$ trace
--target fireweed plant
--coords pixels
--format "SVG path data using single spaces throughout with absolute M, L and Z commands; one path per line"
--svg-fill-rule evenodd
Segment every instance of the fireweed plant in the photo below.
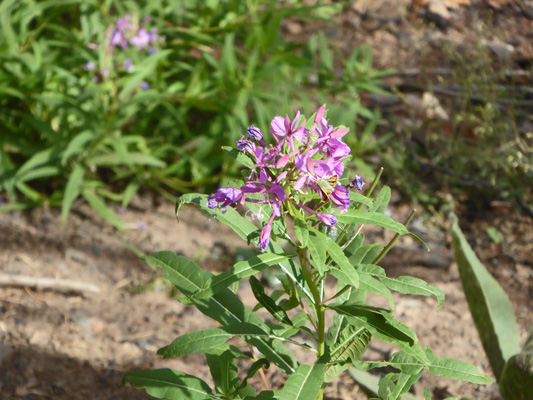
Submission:
M 93 74 L 92 79 L 95 82 L 101 82 L 108 79 L 118 79 L 121 74 L 134 72 L 136 62 L 142 62 L 143 59 L 157 52 L 157 47 L 160 43 L 164 42 L 165 38 L 158 36 L 157 28 L 149 28 L 150 17 L 145 17 L 139 23 L 137 14 L 130 15 L 128 14 L 121 18 L 117 19 L 116 23 L 112 24 L 107 28 L 104 42 L 100 44 L 94 43 L 89 43 L 88 48 L 93 50 L 104 49 L 99 53 L 101 57 L 96 64 L 92 59 L 85 64 L 85 69 Z M 148 82 L 142 81 L 138 86 L 143 90 L 148 90 L 149 86 Z
M 400 399 L 421 376 L 424 370 L 436 375 L 488 385 L 492 380 L 464 361 L 437 357 L 428 347 L 422 347 L 413 331 L 394 317 L 394 304 L 391 289 L 404 294 L 435 295 L 440 309 L 445 298 L 442 291 L 415 277 L 389 278 L 378 264 L 399 235 L 410 234 L 405 225 L 397 222 L 382 214 L 390 198 L 390 190 L 385 186 L 376 197 L 372 197 L 379 175 L 363 195 L 364 181 L 358 176 L 348 180 L 345 165 L 351 150 L 341 139 L 349 132 L 345 127 L 333 127 L 325 117 L 325 104 L 308 121 L 298 114 L 293 118 L 277 116 L 271 121 L 270 144 L 260 130 L 252 125 L 237 143 L 237 149 L 223 148 L 245 167 L 243 183 L 219 189 L 211 195 L 185 194 L 177 202 L 176 213 L 183 204 L 194 204 L 230 227 L 243 239 L 256 244 L 261 252 L 245 261 L 237 262 L 231 269 L 216 276 L 203 270 L 190 260 L 171 252 L 158 252 L 147 257 L 147 261 L 158 267 L 183 295 L 177 298 L 184 304 L 196 306 L 199 311 L 218 322 L 221 326 L 184 334 L 157 352 L 165 358 L 185 356 L 192 353 L 204 353 L 212 376 L 214 387 L 197 377 L 171 369 L 129 371 L 125 377 L 133 386 L 142 387 L 153 397 L 172 399 L 322 399 L 325 386 L 351 366 L 364 370 L 390 366 L 398 371 L 384 375 L 380 381 L 378 397 L 382 399 Z M 361 361 L 372 338 L 395 344 L 399 350 L 389 358 L 381 361 Z M 388 245 L 366 243 L 362 228 L 366 225 L 377 225 L 394 231 L 396 235 Z M 252 310 L 237 297 L 238 282 L 247 277 L 258 305 Z M 268 292 L 255 275 L 268 268 L 274 269 L 281 284 L 279 289 Z M 287 375 L 286 382 L 269 382 L 264 371 L 273 364 Z M 368 293 L 384 296 L 391 309 L 379 307 L 366 300 Z M 252 385 L 248 382 L 257 374 L 262 379 Z M 242 365 L 248 369 L 239 373 L 236 359 Z M 237 347 L 239 343 L 247 343 L 246 352 Z M 311 358 L 316 360 L 310 365 L 301 362 Z M 314 353 L 314 357 L 305 357 L 304 352 Z

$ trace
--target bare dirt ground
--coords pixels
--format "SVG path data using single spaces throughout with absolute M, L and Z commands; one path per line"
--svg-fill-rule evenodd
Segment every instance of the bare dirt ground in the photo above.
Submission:
M 170 367 L 207 377 L 203 356 L 194 355 L 180 359 L 162 360 L 155 351 L 186 332 L 216 325 L 191 308 L 185 307 L 171 298 L 169 285 L 138 256 L 161 250 L 171 250 L 192 258 L 208 270 L 225 270 L 233 264 L 238 249 L 247 247 L 231 230 L 191 208 L 184 209 L 180 223 L 175 222 L 173 203 L 146 196 L 135 200 L 127 210 L 118 210 L 128 230 L 122 234 L 109 227 L 85 205 L 78 204 L 65 227 L 61 224 L 58 210 L 43 209 L 0 215 L 0 270 L 2 274 L 31 277 L 36 282 L 0 287 L 0 399 L 149 399 L 143 391 L 120 387 L 123 372 L 128 369 Z M 392 1 L 357 1 L 342 17 L 341 25 L 330 29 L 328 36 L 340 45 L 365 43 L 372 47 L 378 67 L 413 68 L 442 66 L 440 43 L 454 41 L 459 46 L 464 38 L 477 34 L 476 22 L 483 21 L 487 12 L 498 17 L 498 28 L 491 31 L 491 40 L 509 44 L 509 62 L 522 62 L 533 55 L 530 36 L 533 29 L 531 2 L 496 0 L 486 2 L 444 1 L 458 4 L 446 9 L 449 17 L 441 16 L 424 1 Z M 442 289 L 446 295 L 446 304 L 437 315 L 435 298 L 396 296 L 397 316 L 414 329 L 423 345 L 429 345 L 438 356 L 462 359 L 475 365 L 487 374 L 491 372 L 465 301 L 447 233 L 415 219 L 411 226 L 433 249 L 430 254 L 406 238 L 381 262 L 391 276 L 410 274 L 419 277 Z M 522 339 L 533 322 L 533 221 L 508 204 L 497 204 L 490 209 L 476 214 L 462 209 L 462 225 L 475 250 L 509 295 L 516 313 Z M 490 399 L 499 398 L 496 385 L 486 387 L 427 376 L 415 388 L 419 398 L 428 386 L 436 400 L 451 396 Z M 347 374 L 325 392 L 329 399 L 367 398 Z M 60 278 L 79 285 L 71 289 L 63 287 L 36 288 L 43 278 Z M 411 209 L 398 197 L 389 210 L 396 219 L 404 220 Z M 388 353 L 392 348 L 374 340 L 366 357 L 376 358 Z M 492 242 L 486 233 L 487 227 L 495 227 L 505 235 L 505 241 L 499 244 Z M 297 21 L 288 29 L 293 36 L 306 34 L 308 26 Z M 244 285 L 239 296 L 251 305 L 255 299 Z M 377 240 L 388 240 L 388 233 L 377 230 L 367 233 Z M 268 371 L 272 380 L 282 382 L 282 375 L 273 369 Z

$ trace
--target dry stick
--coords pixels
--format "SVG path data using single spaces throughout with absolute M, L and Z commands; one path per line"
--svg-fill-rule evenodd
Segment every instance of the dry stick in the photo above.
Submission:
M 87 292 L 94 293 L 99 293 L 100 289 L 98 286 L 91 284 L 79 281 L 54 278 L 41 277 L 37 277 L 18 275 L 0 274 L 0 286 L 21 287 L 33 287 L 37 289 L 45 289 L 54 290 L 62 292 L 74 292 L 83 294 Z

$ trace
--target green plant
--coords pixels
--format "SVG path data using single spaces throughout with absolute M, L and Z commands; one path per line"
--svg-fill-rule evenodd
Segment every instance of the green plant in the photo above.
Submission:
M 471 313 L 492 369 L 500 386 L 500 392 L 505 400 L 525 400 L 533 397 L 533 354 L 532 350 L 533 336 L 533 327 L 523 348 L 520 352 L 516 318 L 511 304 L 507 295 L 499 284 L 486 269 L 477 257 L 465 238 L 459 226 L 456 216 L 451 213 L 453 245 L 463 287 Z
M 350 58 L 346 64 L 343 82 L 350 81 L 349 94 L 333 82 L 337 79 L 330 62 L 315 66 L 314 62 L 329 50 L 322 37 L 319 46 L 289 43 L 280 33 L 283 22 L 291 16 L 326 21 L 339 10 L 339 5 L 304 6 L 298 1 L 251 0 L 247 1 L 196 1 L 134 2 L 82 0 L 40 2 L 7 0 L 0 5 L 0 191 L 5 192 L 9 200 L 0 210 L 6 211 L 48 204 L 61 207 L 64 221 L 77 198 L 82 198 L 118 229 L 123 227 L 108 201 L 127 206 L 135 192 L 148 188 L 174 200 L 176 194 L 209 187 L 221 180 L 234 178 L 238 171 L 216 149 L 235 140 L 252 118 L 264 130 L 270 117 L 279 107 L 289 110 L 289 103 L 308 108 L 312 97 L 344 97 L 353 125 L 358 114 L 368 115 L 374 120 L 378 117 L 357 103 L 355 89 L 377 90 L 375 83 L 378 77 L 361 57 Z M 311 79 L 319 67 L 321 78 L 318 84 Z M 156 28 L 158 39 L 145 38 Z M 365 132 L 371 132 L 373 124 Z
M 322 399 L 324 387 L 352 365 L 364 370 L 379 367 L 391 367 L 399 371 L 385 375 L 380 383 L 379 395 L 380 399 L 400 399 L 426 370 L 436 375 L 483 384 L 491 383 L 491 379 L 466 362 L 438 357 L 428 348 L 423 348 L 412 330 L 394 317 L 394 302 L 390 290 L 406 294 L 435 295 L 441 307 L 444 300 L 443 292 L 419 279 L 407 276 L 390 278 L 378 264 L 400 235 L 409 235 L 421 240 L 406 229 L 413 213 L 404 226 L 383 214 L 391 195 L 389 187 L 382 188 L 377 196 L 373 196 L 379 175 L 363 196 L 364 181 L 358 175 L 352 180 L 345 174 L 344 162 L 349 158 L 350 148 L 340 139 L 348 133 L 348 128 L 329 126 L 324 105 L 308 121 L 298 114 L 293 120 L 279 116 L 272 119 L 270 132 L 275 144 L 267 144 L 260 130 L 252 125 L 237 143 L 238 150 L 230 148 L 223 149 L 243 166 L 243 179 L 210 195 L 186 194 L 177 199 L 176 215 L 184 204 L 193 204 L 230 227 L 244 240 L 255 243 L 263 251 L 217 276 L 203 270 L 191 260 L 171 252 L 159 252 L 146 257 L 147 262 L 158 267 L 182 294 L 178 300 L 197 309 L 219 323 L 219 327 L 184 334 L 157 352 L 165 357 L 178 357 L 193 353 L 204 353 L 215 385 L 214 390 L 203 380 L 183 372 L 167 369 L 126 372 L 125 381 L 144 388 L 153 397 L 172 399 Z M 265 388 L 259 393 L 247 381 L 272 364 L 289 376 L 280 390 L 274 390 L 262 373 Z M 371 362 L 361 360 L 372 338 L 395 344 L 400 349 L 387 360 Z M 397 233 L 387 246 L 366 242 L 362 231 L 365 225 L 377 225 Z M 275 266 L 283 289 L 268 293 L 255 275 Z M 239 283 L 247 277 L 258 305 L 253 310 L 245 306 L 236 295 Z M 368 292 L 383 296 L 389 301 L 390 309 L 374 306 L 367 299 Z M 311 366 L 300 362 L 297 357 L 308 351 L 316 356 Z M 229 205 L 247 205 L 249 215 L 260 227 Z M 240 338 L 248 345 L 250 353 L 242 351 L 231 338 Z M 239 375 L 236 359 L 248 361 L 247 370 Z M 265 319 L 255 312 L 263 308 L 269 314 Z M 289 350 L 289 344 L 299 351 Z

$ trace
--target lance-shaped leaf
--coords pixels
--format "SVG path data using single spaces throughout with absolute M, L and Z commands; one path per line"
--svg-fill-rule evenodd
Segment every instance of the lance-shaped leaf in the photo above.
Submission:
M 280 400 L 308 400 L 317 398 L 321 388 L 324 378 L 326 364 L 318 362 L 313 366 L 305 365 L 300 365 L 295 373 L 294 373 L 289 377 L 280 393 Z
M 435 295 L 438 301 L 437 311 L 441 308 L 444 303 L 445 297 L 444 293 L 436 287 L 429 285 L 421 279 L 408 276 L 401 276 L 397 278 L 390 278 L 383 276 L 379 278 L 388 288 L 403 294 L 421 295 L 428 296 Z
M 168 279 L 182 292 L 188 296 L 205 286 L 206 282 L 214 275 L 199 268 L 194 262 L 171 252 L 158 252 L 145 258 L 148 262 L 162 269 L 163 275 Z M 254 313 L 239 300 L 235 294 L 227 289 L 225 289 L 206 299 L 193 299 L 192 303 L 204 314 L 224 325 L 230 325 L 244 322 L 253 324 L 268 332 L 268 326 Z M 296 370 L 298 362 L 280 340 L 260 337 L 246 337 L 246 342 L 254 346 L 280 368 L 289 374 Z
M 264 330 L 250 323 L 237 323 L 225 327 L 211 328 L 204 330 L 191 332 L 178 337 L 169 345 L 158 350 L 158 354 L 162 355 L 166 358 L 178 357 L 193 353 L 203 353 L 208 352 L 210 348 L 224 343 L 234 336 L 260 336 L 269 337 L 270 335 Z
M 352 224 L 373 225 L 381 226 L 403 235 L 409 233 L 406 227 L 402 224 L 395 221 L 391 218 L 385 215 L 380 213 L 362 210 L 355 210 L 351 209 L 337 216 L 338 221 L 342 223 Z
M 254 163 L 250 157 L 237 149 L 227 146 L 222 146 L 221 148 L 229 155 L 239 163 L 244 166 L 251 169 L 254 167 Z
M 339 245 L 329 237 L 326 237 L 326 246 L 327 252 L 331 258 L 336 264 L 342 273 L 346 276 L 347 280 L 356 290 L 359 286 L 359 281 L 357 272 L 348 259 Z
M 488 384 L 492 383 L 492 379 L 488 376 L 483 374 L 474 366 L 466 362 L 454 359 L 444 358 L 440 358 L 432 353 L 432 351 L 427 347 L 423 349 L 427 357 L 427 362 L 424 362 L 413 356 L 401 351 L 396 353 L 387 361 L 355 361 L 354 364 L 358 369 L 367 370 L 372 368 L 393 367 L 405 374 L 414 374 L 422 368 L 428 369 L 430 373 L 439 376 L 480 384 Z
M 376 279 L 369 274 L 363 272 L 363 273 L 359 272 L 359 276 L 360 286 L 361 290 L 372 293 L 381 295 L 386 297 L 392 310 L 396 309 L 395 308 L 394 300 L 390 291 L 385 284 Z
M 519 352 L 519 347 L 517 327 L 515 315 L 507 295 L 501 287 L 479 260 L 464 236 L 458 224 L 456 216 L 451 214 L 453 245 L 461 279 L 466 298 L 484 348 L 496 378 L 500 379 L 505 364 L 508 359 Z
M 407 353 L 424 362 L 428 361 L 418 341 L 415 334 L 412 330 L 402 323 L 394 318 L 390 312 L 384 309 L 373 307 L 363 303 L 358 304 L 328 305 L 327 307 L 332 309 L 346 316 L 349 323 L 357 327 L 363 327 L 369 330 L 373 336 L 380 340 L 394 344 Z
M 212 210 L 207 207 L 207 195 L 194 193 L 193 193 L 180 196 L 176 203 L 176 216 L 179 220 L 179 211 L 182 206 L 186 204 L 194 204 L 201 208 L 206 213 L 211 216 L 215 216 L 219 221 L 224 223 L 236 232 L 242 239 L 247 240 L 252 233 L 259 229 L 251 222 L 241 215 L 234 209 L 230 207 L 227 207 L 224 213 L 216 209 Z
M 123 385 L 128 380 L 133 387 L 143 387 L 147 394 L 156 398 L 176 400 L 183 399 L 195 400 L 216 399 L 220 398 L 213 395 L 211 389 L 207 383 L 196 377 L 187 374 L 183 372 L 169 369 L 157 369 L 153 370 L 127 371 L 123 379 Z
M 383 213 L 388 205 L 390 201 L 391 197 L 391 191 L 390 187 L 386 186 L 383 186 L 378 195 L 374 201 L 371 210 L 373 212 L 379 213 Z
M 271 297 L 266 294 L 263 286 L 259 280 L 253 276 L 251 276 L 249 281 L 255 298 L 275 319 L 281 322 L 291 326 L 293 325 L 287 313 L 284 309 L 277 305 L 275 301 Z
M 216 392 L 228 397 L 233 390 L 240 381 L 237 376 L 238 372 L 238 369 L 231 352 L 227 351 L 219 355 L 206 354 L 206 360 L 212 377 L 215 384 Z
M 505 400 L 522 400 L 533 399 L 533 328 L 532 326 L 522 350 L 519 354 L 512 356 L 507 362 L 503 371 L 500 383 L 500 392 Z
M 322 276 L 325 270 L 326 256 L 326 240 L 327 236 L 320 232 L 310 227 L 309 234 L 308 247 L 310 254 L 312 263 L 317 269 Z
M 428 356 L 429 362 L 429 370 L 433 375 L 445 377 L 453 379 L 461 380 L 479 384 L 492 384 L 492 379 L 488 376 L 483 374 L 474 366 L 466 362 L 460 360 L 445 358 L 440 358 L 433 354 L 429 348 L 425 348 L 426 355 Z
M 253 234 L 260 230 L 254 224 L 238 213 L 235 209 L 228 207 L 224 214 L 219 210 L 212 210 L 207 207 L 207 196 L 202 194 L 192 194 L 183 195 L 176 201 L 176 215 L 178 218 L 179 210 L 184 204 L 194 204 L 200 207 L 206 213 L 211 216 L 215 216 L 219 221 L 225 224 L 235 231 L 241 238 L 248 241 Z M 288 275 L 301 290 L 312 303 L 313 301 L 312 296 L 299 267 L 294 261 L 289 259 L 279 263 L 279 267 Z M 270 252 L 277 254 L 283 254 L 284 252 L 281 246 L 277 243 L 271 240 L 268 248 Z
M 243 278 L 250 276 L 262 271 L 268 267 L 279 263 L 295 256 L 295 254 L 284 254 L 262 253 L 247 260 L 236 263 L 231 269 L 219 275 L 211 277 L 206 283 L 206 287 L 199 290 L 191 296 L 199 299 L 209 297 L 217 293 Z
M 330 361 L 327 363 L 325 373 L 325 382 L 331 382 L 351 365 L 353 360 L 358 360 L 365 352 L 372 337 L 371 333 L 365 328 L 358 328 L 348 325 L 341 331 L 341 335 L 333 345 L 329 347 L 328 352 L 330 356 Z

